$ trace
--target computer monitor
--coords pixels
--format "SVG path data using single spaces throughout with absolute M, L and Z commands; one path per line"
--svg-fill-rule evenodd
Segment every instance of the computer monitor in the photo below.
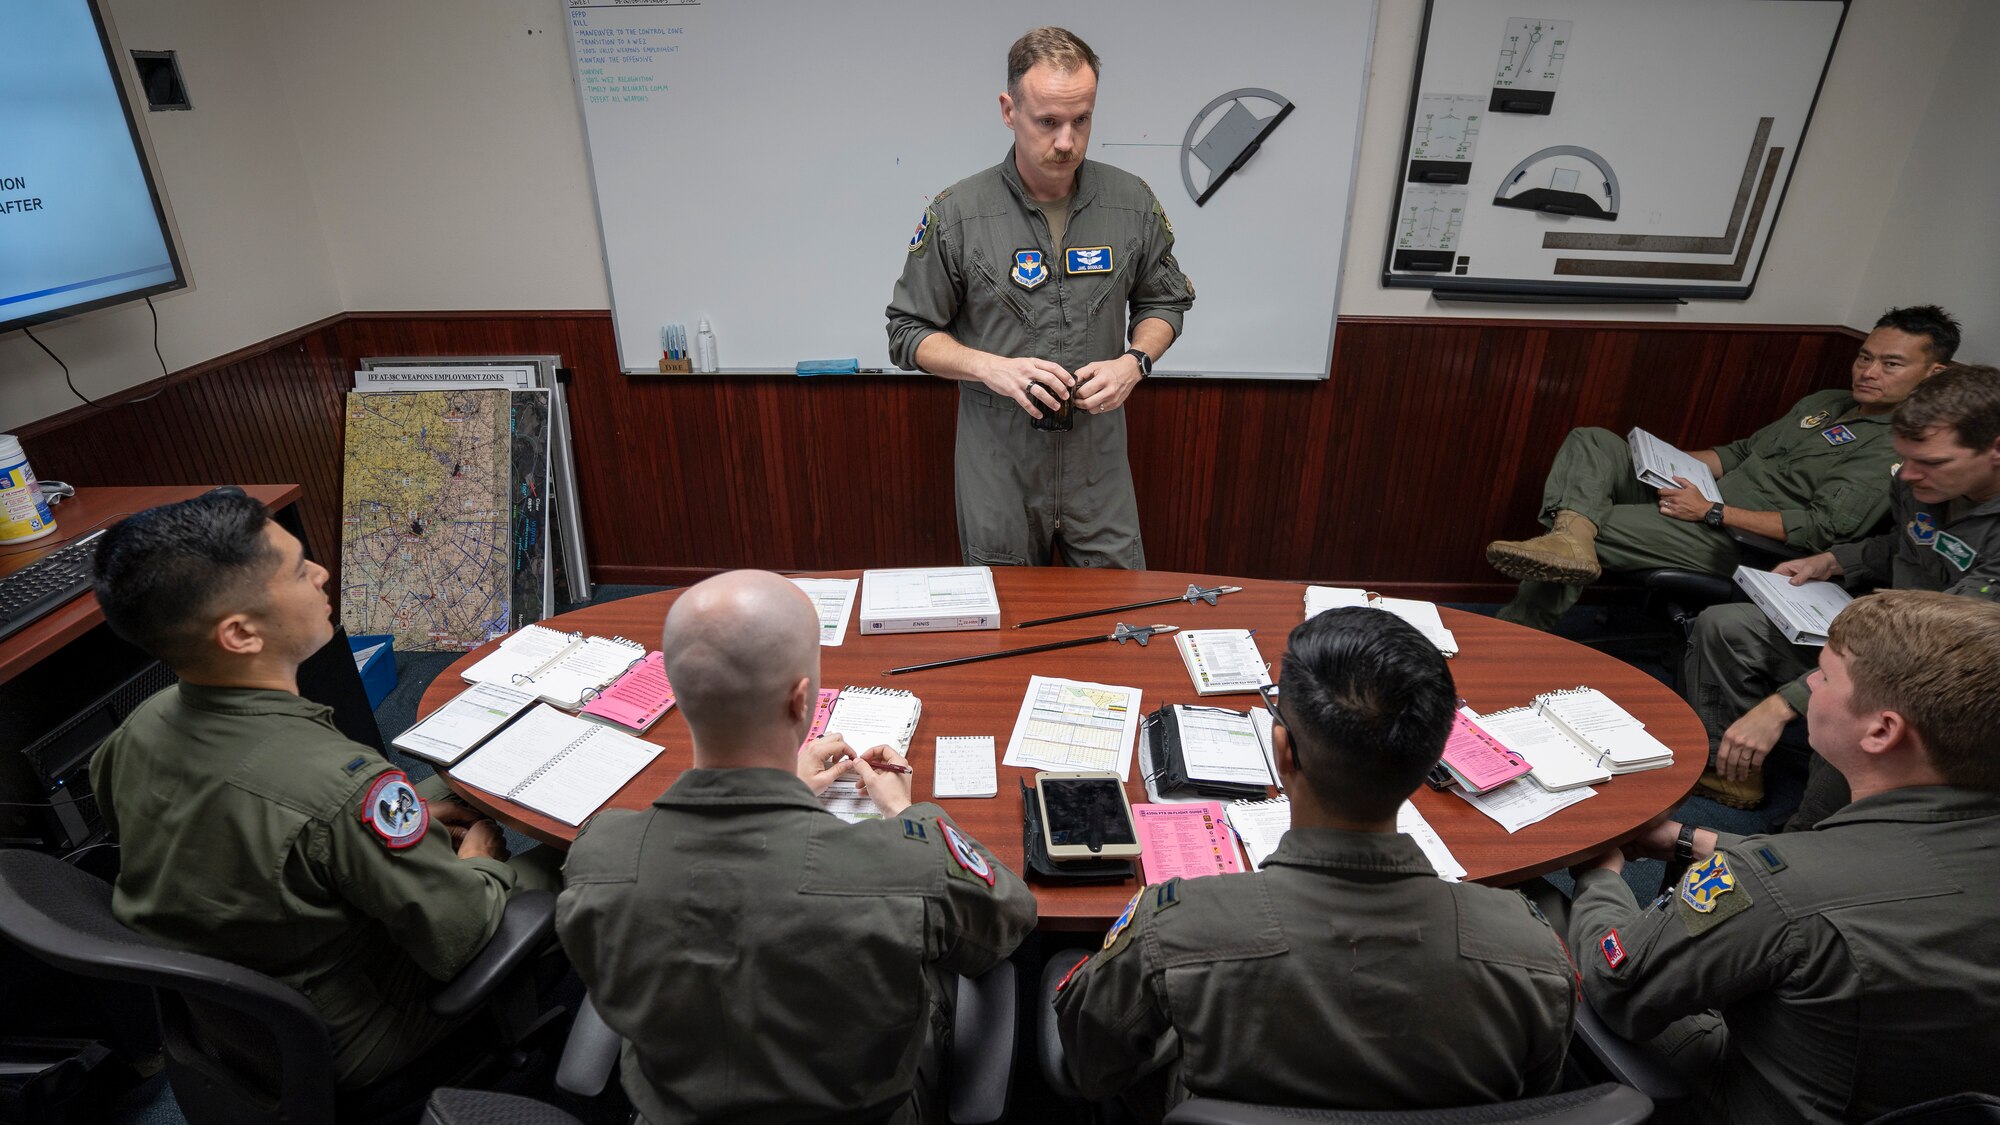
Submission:
M 123 77 L 110 30 L 95 0 L 40 0 L 10 6 L 0 41 L 0 332 L 186 286 L 186 279 Z

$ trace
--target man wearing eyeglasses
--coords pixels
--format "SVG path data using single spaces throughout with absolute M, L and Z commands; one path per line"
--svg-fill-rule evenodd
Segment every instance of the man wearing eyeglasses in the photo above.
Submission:
M 1259 872 L 1170 881 L 1141 889 L 1095 953 L 1074 968 L 1056 997 L 1057 1017 L 1070 1074 L 1085 1097 L 1120 1095 L 1144 1119 L 1190 1096 L 1357 1109 L 1451 1107 L 1535 1096 L 1554 1090 L 1569 1037 L 1575 994 L 1571 959 L 1539 911 L 1515 892 L 1441 881 L 1412 838 L 1396 832 L 1397 811 L 1439 759 L 1453 720 L 1456 692 L 1442 654 L 1413 627 L 1381 609 L 1341 608 L 1315 615 L 1292 631 L 1273 708 L 1272 752 L 1292 809 L 1292 827 Z

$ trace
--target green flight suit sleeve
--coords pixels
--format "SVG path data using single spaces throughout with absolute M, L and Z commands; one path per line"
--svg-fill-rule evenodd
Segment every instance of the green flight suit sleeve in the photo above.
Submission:
M 927 944 L 930 956 L 942 969 L 970 978 L 978 977 L 1011 954 L 1033 929 L 1038 914 L 1034 895 L 1019 875 L 1007 868 L 985 846 L 950 822 L 940 808 L 927 802 L 909 807 L 903 816 L 925 818 L 938 838 L 946 871 L 942 895 L 930 900 L 927 916 Z M 942 827 L 949 824 L 958 838 L 977 852 L 993 879 L 992 884 L 957 860 Z
M 1752 862 L 1726 849 L 1720 852 L 1734 887 L 1712 897 L 1710 911 L 1698 912 L 1683 899 L 1683 888 L 1703 880 L 1707 863 L 1696 863 L 1663 904 L 1640 910 L 1621 876 L 1604 868 L 1586 872 L 1578 880 L 1569 929 L 1572 950 L 1576 951 L 1584 996 L 1611 1030 L 1633 1041 L 1651 1040 L 1680 1017 L 1725 1008 L 1742 997 L 1770 989 L 1789 973 L 1804 950 L 1796 933 Z M 1616 952 L 1607 951 L 1606 938 L 1616 933 Z
M 939 206 L 949 192 L 936 196 L 923 215 L 921 230 L 912 238 L 902 274 L 896 284 L 886 312 L 890 360 L 902 369 L 919 370 L 915 354 L 920 343 L 932 333 L 944 331 L 956 316 L 965 292 L 960 263 L 956 261 L 955 231 L 947 231 L 939 219 Z
M 1958 579 L 1946 587 L 1944 592 L 1952 595 L 1981 598 L 1992 600 L 2000 599 L 2000 553 L 1993 556 L 1981 556 L 1975 559 L 1974 565 L 1962 573 Z
M 515 881 L 515 873 L 502 861 L 481 857 L 461 859 L 452 850 L 447 833 L 432 831 L 411 847 L 391 850 L 361 819 L 361 805 L 371 783 L 363 783 L 341 817 L 331 822 L 315 821 L 308 828 L 307 852 L 322 868 L 330 885 L 358 909 L 381 922 L 394 941 L 431 977 L 447 981 L 481 950 L 497 925 Z
M 1799 509 L 1779 509 L 1789 544 L 1811 551 L 1829 549 L 1831 544 L 1853 538 L 1877 524 L 1889 512 L 1890 492 L 1883 485 L 1883 462 L 1878 458 L 1852 457 L 1840 459 L 1833 473 L 1816 483 L 1807 507 Z
M 1055 998 L 1058 1031 L 1063 1044 L 1065 1067 L 1082 1096 L 1095 1100 L 1114 1096 L 1171 1061 L 1179 1052 L 1179 1039 L 1168 1016 L 1165 998 L 1156 994 L 1159 983 L 1146 955 L 1152 912 L 1140 907 L 1123 930 L 1115 928 L 1109 944 L 1075 969 Z
M 1139 266 L 1139 280 L 1129 297 L 1130 325 L 1151 317 L 1169 323 L 1177 339 L 1182 332 L 1184 315 L 1195 301 L 1195 291 L 1192 282 L 1181 270 L 1173 253 L 1174 235 L 1161 203 L 1146 190 L 1154 218 L 1145 243 L 1144 256 Z
M 1856 541 L 1836 544 L 1828 549 L 1842 570 L 1841 582 L 1849 588 L 1886 586 L 1892 583 L 1894 554 L 1897 548 L 1897 538 L 1902 532 L 1900 528 L 1892 528 L 1885 533 Z
M 1763 427 L 1746 437 L 1714 447 L 1724 474 L 1728 473 L 1754 452 L 1759 444 L 1774 445 L 1783 434 L 1785 425 L 1793 423 L 1788 415 Z

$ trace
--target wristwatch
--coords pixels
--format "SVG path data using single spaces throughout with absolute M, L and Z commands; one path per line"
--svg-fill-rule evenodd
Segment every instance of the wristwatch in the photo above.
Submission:
M 1694 860 L 1694 844 L 1696 828 L 1693 824 L 1683 823 L 1676 840 L 1673 858 L 1674 863 L 1685 866 Z
M 1153 365 L 1153 357 L 1144 350 L 1135 347 L 1127 350 L 1125 354 L 1135 357 L 1139 364 L 1142 377 L 1150 376 Z
M 1702 522 L 1712 528 L 1722 528 L 1724 524 L 1724 504 L 1716 501 L 1703 516 Z

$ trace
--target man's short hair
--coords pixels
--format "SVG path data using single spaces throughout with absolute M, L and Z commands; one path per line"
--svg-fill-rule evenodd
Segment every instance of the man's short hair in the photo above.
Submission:
M 1921 737 L 1933 765 L 1948 785 L 2000 792 L 2000 676 L 2000 605 L 1980 598 L 1914 590 L 1888 590 L 1855 600 L 1836 617 L 1829 631 L 1828 646 L 1845 661 L 1853 685 L 1852 704 L 1857 712 L 1884 710 L 1900 713 Z
M 111 527 L 98 542 L 94 557 L 94 592 L 113 632 L 174 668 L 186 667 L 198 660 L 210 626 L 224 614 L 259 604 L 262 586 L 279 560 L 263 536 L 270 516 L 261 502 L 243 495 L 211 494 L 141 512 Z
M 1947 362 L 1951 360 L 1961 342 L 1961 327 L 1958 321 L 1936 304 L 1888 309 L 1875 323 L 1874 328 L 1892 328 L 1909 334 L 1928 337 L 1933 362 Z
M 1937 427 L 1952 427 L 1959 445 L 1978 451 L 1989 450 L 2000 436 L 2000 368 L 1987 365 L 1955 364 L 1919 384 L 1895 410 L 1890 421 L 1896 435 L 1917 442 Z
M 1099 72 L 1099 60 L 1094 51 L 1075 34 L 1063 28 L 1046 26 L 1033 29 L 1022 36 L 1012 45 L 1008 53 L 1007 90 L 1017 91 L 1020 78 L 1035 65 L 1045 63 L 1059 71 L 1069 73 L 1087 65 L 1094 78 Z
M 1292 630 L 1282 665 L 1278 707 L 1312 791 L 1330 810 L 1362 820 L 1392 816 L 1438 760 L 1452 726 L 1456 700 L 1455 685 L 1442 653 L 1423 634 L 1393 614 L 1376 608 L 1342 607 L 1317 614 Z

